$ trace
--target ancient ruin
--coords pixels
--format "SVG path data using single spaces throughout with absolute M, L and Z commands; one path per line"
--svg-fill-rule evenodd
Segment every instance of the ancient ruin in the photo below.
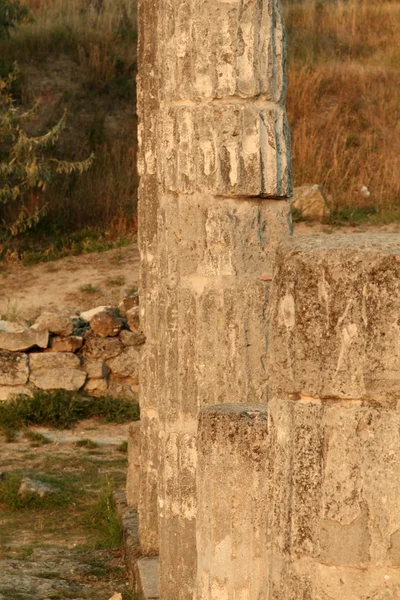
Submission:
M 285 37 L 279 0 L 139 1 L 139 53 L 141 318 L 146 341 L 141 351 L 141 426 L 132 428 L 127 502 L 138 509 L 141 553 L 137 566 L 139 597 L 166 600 L 320 600 L 394 599 L 400 596 L 400 451 L 398 447 L 400 382 L 399 319 L 400 241 L 394 236 L 291 240 L 290 233 L 291 174 L 289 137 L 285 114 Z M 145 580 L 158 565 L 159 555 L 159 589 L 148 592 Z

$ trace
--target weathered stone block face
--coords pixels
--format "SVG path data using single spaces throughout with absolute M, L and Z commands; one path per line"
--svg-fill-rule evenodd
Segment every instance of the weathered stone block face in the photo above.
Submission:
M 400 355 L 398 351 L 400 302 L 400 239 L 396 234 L 379 235 L 336 236 L 328 238 L 299 238 L 289 246 L 283 246 L 278 255 L 273 288 L 270 336 L 269 369 L 271 387 L 276 394 L 299 394 L 325 398 L 360 398 L 380 403 L 396 403 L 400 396 Z
M 170 191 L 191 194 L 195 191 L 231 197 L 244 196 L 287 197 L 291 194 L 289 134 L 285 110 L 277 104 L 258 104 L 246 102 L 167 107 L 162 117 L 164 150 L 161 164 L 165 188 Z
M 28 382 L 29 373 L 28 358 L 25 354 L 17 352 L 11 352 L 4 350 L 0 350 L 0 385 L 11 386 L 22 385 Z
M 165 100 L 199 100 L 222 99 L 233 96 L 252 99 L 261 95 L 267 100 L 278 103 L 284 98 L 286 87 L 284 72 L 285 54 L 283 25 L 280 4 L 274 0 L 250 0 L 244 3 L 239 0 L 185 0 L 178 3 L 173 0 L 161 0 L 160 7 L 164 17 L 159 36 L 164 43 L 161 75 Z
M 197 490 L 198 498 L 197 527 L 197 571 L 196 600 L 234 600 L 239 597 L 247 600 L 267 598 L 268 586 L 268 569 L 266 564 L 269 545 L 267 533 L 267 512 L 266 499 L 267 481 L 265 476 L 268 445 L 268 418 L 266 405 L 228 404 L 204 409 L 199 417 Z
M 400 413 L 398 409 L 384 408 L 356 401 L 290 400 L 286 398 L 273 398 L 268 405 L 268 426 L 269 444 L 266 476 L 268 483 L 266 507 L 270 551 L 266 556 L 267 563 L 271 565 L 268 599 L 306 598 L 312 600 L 355 600 L 361 598 L 396 598 L 400 590 L 397 571 L 399 566 L 400 494 L 400 451 L 398 444 Z

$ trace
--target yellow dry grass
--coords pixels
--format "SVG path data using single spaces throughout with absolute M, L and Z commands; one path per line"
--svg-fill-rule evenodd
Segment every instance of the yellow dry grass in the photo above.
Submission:
M 314 2 L 308 1 L 300 3 L 288 3 L 285 7 L 288 36 L 289 78 L 288 113 L 292 131 L 293 160 L 295 185 L 306 183 L 320 183 L 331 199 L 332 208 L 344 216 L 360 218 L 371 214 L 375 220 L 391 220 L 399 217 L 400 210 L 400 3 L 380 0 L 359 0 Z M 367 186 L 371 195 L 366 200 L 360 193 L 361 186 Z

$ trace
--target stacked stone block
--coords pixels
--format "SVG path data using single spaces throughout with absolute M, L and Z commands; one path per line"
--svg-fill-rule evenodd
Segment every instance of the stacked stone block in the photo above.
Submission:
M 126 312 L 122 305 L 120 310 L 126 315 L 121 317 L 121 312 L 109 307 L 102 307 L 74 317 L 52 313 L 43 313 L 30 328 L 0 320 L 0 400 L 6 400 L 21 393 L 31 395 L 35 390 L 48 390 L 62 389 L 72 391 L 81 391 L 93 396 L 109 395 L 136 399 L 139 380 L 139 350 L 146 339 L 140 329 L 137 314 L 137 307 L 131 307 Z M 135 297 L 136 306 L 139 300 Z

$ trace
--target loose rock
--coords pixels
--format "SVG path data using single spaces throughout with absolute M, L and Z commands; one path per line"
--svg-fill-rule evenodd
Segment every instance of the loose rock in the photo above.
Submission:
M 139 306 L 139 297 L 138 293 L 135 293 L 135 294 L 127 296 L 121 300 L 121 301 L 118 306 L 121 316 L 126 316 L 128 310 L 137 306 Z
M 86 321 L 90 321 L 96 314 L 103 311 L 107 309 L 111 309 L 113 307 L 107 306 L 99 306 L 92 309 L 80 313 L 80 318 L 86 320 Z
M 137 306 L 128 310 L 126 314 L 128 325 L 131 331 L 136 332 L 140 332 L 140 326 L 139 307 Z
M 107 360 L 115 357 L 123 351 L 124 347 L 118 338 L 98 338 L 89 336 L 86 341 L 82 351 L 83 356 L 90 358 Z
M 122 327 L 122 320 L 116 315 L 114 311 L 107 309 L 95 314 L 90 320 L 90 326 L 93 332 L 97 335 L 104 338 L 109 337 L 113 337 L 118 335 Z
M 300 213 L 302 216 L 313 220 L 320 221 L 329 216 L 330 211 L 325 197 L 323 193 L 322 188 L 318 185 L 305 185 L 293 189 L 293 197 L 291 201 L 291 207 Z
M 42 498 L 51 494 L 55 493 L 60 490 L 49 484 L 36 480 L 28 478 L 24 478 L 21 482 L 18 492 L 18 494 L 22 496 L 27 495 L 34 494 Z
M 139 371 L 139 354 L 137 350 L 133 347 L 127 347 L 121 354 L 116 357 L 112 359 L 107 361 L 109 367 L 112 374 L 117 375 L 121 377 L 129 377 L 138 379 Z

